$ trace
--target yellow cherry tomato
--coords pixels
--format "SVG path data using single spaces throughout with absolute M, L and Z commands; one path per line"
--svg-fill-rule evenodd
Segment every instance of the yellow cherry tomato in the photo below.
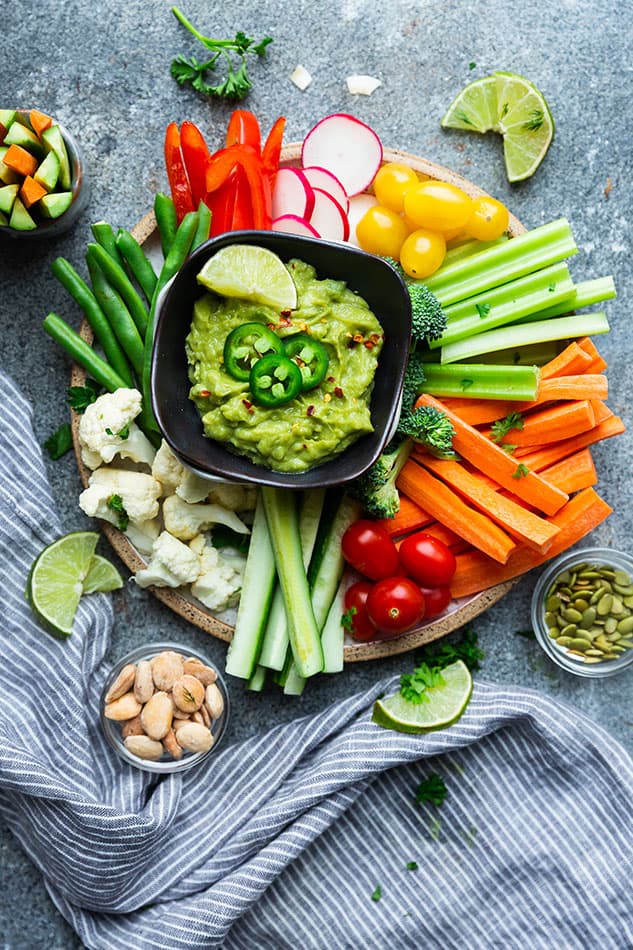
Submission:
M 361 248 L 371 253 L 381 256 L 387 256 L 398 259 L 400 255 L 400 249 L 408 233 L 407 227 L 402 217 L 390 209 L 377 204 L 368 209 L 356 226 L 356 236 Z
M 400 262 L 406 274 L 413 278 L 422 279 L 431 275 L 439 268 L 443 261 L 446 251 L 446 244 L 444 238 L 440 233 L 423 229 L 419 229 L 410 233 L 403 243 L 400 252 Z
M 396 212 L 403 212 L 404 194 L 419 182 L 418 175 L 413 169 L 403 163 L 391 162 L 384 165 L 379 169 L 374 179 L 374 191 L 379 204 Z
M 421 183 L 407 191 L 404 197 L 404 212 L 406 217 L 422 228 L 444 232 L 462 228 L 471 216 L 472 210 L 472 200 L 461 188 L 446 182 L 430 180 Z
M 509 221 L 509 213 L 507 207 L 499 201 L 489 196 L 481 196 L 473 200 L 472 214 L 466 223 L 464 230 L 471 237 L 483 241 L 494 240 L 502 235 L 507 229 Z

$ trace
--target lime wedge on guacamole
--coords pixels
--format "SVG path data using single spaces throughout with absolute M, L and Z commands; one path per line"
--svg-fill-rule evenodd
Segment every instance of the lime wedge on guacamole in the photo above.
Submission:
M 223 247 L 207 261 L 197 276 L 198 282 L 212 291 L 222 296 L 243 299 L 269 306 L 280 311 L 295 309 L 297 304 L 297 292 L 292 276 L 281 259 L 274 252 L 258 246 L 237 244 Z
M 473 684 L 471 673 L 461 659 L 442 669 L 443 683 L 426 690 L 424 694 L 426 701 L 415 703 L 405 698 L 400 692 L 375 702 L 372 716 L 372 720 L 380 726 L 401 732 L 412 733 L 424 733 L 445 728 L 457 721 L 467 707 L 472 691 Z

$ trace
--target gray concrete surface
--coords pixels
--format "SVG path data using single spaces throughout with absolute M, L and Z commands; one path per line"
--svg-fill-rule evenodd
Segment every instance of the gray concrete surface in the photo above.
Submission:
M 246 103 L 267 129 L 279 114 L 287 115 L 287 142 L 300 139 L 316 120 L 333 111 L 349 111 L 372 125 L 386 145 L 417 153 L 454 169 L 505 201 L 528 227 L 564 215 L 570 218 L 579 248 L 571 270 L 578 279 L 614 274 L 620 299 L 607 305 L 613 332 L 599 344 L 609 363 L 610 406 L 628 420 L 632 395 L 630 301 L 633 291 L 631 259 L 630 116 L 633 93 L 633 48 L 624 5 L 613 0 L 534 0 L 530 4 L 493 0 L 485 4 L 457 0 L 337 0 L 214 4 L 188 0 L 184 11 L 202 30 L 221 38 L 241 29 L 254 36 L 274 35 L 265 60 L 252 64 L 253 89 Z M 53 114 L 75 132 L 85 152 L 91 186 L 90 209 L 72 232 L 50 245 L 0 242 L 0 361 L 37 407 L 37 436 L 42 442 L 67 416 L 63 393 L 68 381 L 68 360 L 39 327 L 51 308 L 78 323 L 78 314 L 49 272 L 52 259 L 61 253 L 81 268 L 91 220 L 103 219 L 129 228 L 150 209 L 155 190 L 167 187 L 161 152 L 166 123 L 192 119 L 218 148 L 232 108 L 177 86 L 168 73 L 174 54 L 204 54 L 172 17 L 168 2 L 26 0 L 3 23 L 2 106 L 36 107 Z M 536 643 L 517 634 L 528 627 L 533 574 L 525 577 L 511 593 L 473 623 L 487 654 L 483 674 L 492 681 L 523 684 L 575 705 L 633 750 L 633 673 L 594 683 L 558 671 L 542 656 Z M 546 94 L 557 125 L 556 137 L 542 166 L 531 180 L 513 187 L 506 182 L 500 139 L 440 130 L 442 112 L 462 85 L 495 69 L 506 69 L 529 76 Z M 0 945 L 11 950 L 81 946 L 48 898 L 42 879 L 5 828 L 0 834 Z M 229 738 L 231 742 L 357 691 L 379 676 L 406 668 L 407 657 L 352 665 L 342 675 L 313 684 L 299 702 L 271 693 L 249 696 L 239 683 L 231 682 L 234 713 Z M 144 642 L 167 637 L 205 649 L 221 664 L 226 647 L 179 619 L 147 593 L 132 586 L 115 595 L 116 615 L 112 652 L 113 658 Z M 627 435 L 595 449 L 600 494 L 616 509 L 613 515 L 592 537 L 592 542 L 632 550 L 631 437 Z M 71 455 L 48 467 L 65 531 L 88 526 L 75 501 L 81 485 Z M 370 98 L 349 96 L 344 78 L 353 72 L 377 75 L 383 84 Z M 288 78 L 299 62 L 313 74 L 313 85 L 301 93 Z

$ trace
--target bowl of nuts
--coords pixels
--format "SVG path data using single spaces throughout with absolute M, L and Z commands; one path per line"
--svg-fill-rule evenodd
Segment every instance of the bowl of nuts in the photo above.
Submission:
M 102 690 L 100 705 L 102 726 L 109 744 L 126 762 L 145 771 L 166 774 L 185 770 L 203 761 L 219 744 L 226 728 L 229 712 L 228 695 L 224 681 L 215 666 L 204 655 L 172 643 L 158 643 L 136 649 L 122 658 L 109 673 Z
M 547 655 L 563 669 L 585 677 L 604 677 L 620 672 L 633 664 L 633 556 L 608 548 L 586 548 L 569 552 L 551 561 L 538 579 L 532 598 L 532 622 L 537 639 Z

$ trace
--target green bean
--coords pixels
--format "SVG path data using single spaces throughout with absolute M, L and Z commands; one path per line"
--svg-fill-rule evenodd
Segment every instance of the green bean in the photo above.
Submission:
M 127 384 L 104 359 L 99 356 L 90 345 L 85 342 L 78 333 L 74 330 L 56 313 L 50 312 L 43 322 L 44 330 L 58 343 L 62 346 L 75 362 L 82 366 L 92 378 L 111 393 L 120 388 L 125 388 Z
M 157 276 L 151 263 L 145 254 L 142 247 L 130 232 L 124 229 L 119 229 L 116 236 L 116 246 L 127 263 L 134 277 L 141 288 L 149 305 L 150 304 L 157 279 Z
M 208 240 L 210 232 L 211 222 L 211 211 L 207 205 L 201 201 L 198 208 L 198 227 L 191 246 L 191 252 L 203 243 Z
M 110 224 L 104 221 L 100 221 L 91 225 L 91 230 L 96 242 L 105 249 L 112 258 L 123 267 L 123 261 L 121 255 L 117 247 L 113 229 Z
M 88 245 L 88 250 L 92 250 L 95 259 L 110 284 L 123 298 L 142 339 L 144 338 L 147 327 L 148 314 L 146 306 L 124 269 L 114 261 L 106 251 L 100 245 L 92 243 Z
M 86 255 L 86 259 L 91 278 L 94 294 L 139 379 L 142 379 L 143 363 L 143 341 L 122 298 L 106 279 L 95 257 L 92 244 Z
M 106 360 L 119 377 L 123 380 L 126 386 L 133 386 L 133 377 L 125 355 L 105 315 L 91 290 L 66 259 L 59 257 L 52 262 L 51 268 L 54 275 L 80 306 L 94 332 L 96 338 L 102 347 Z
M 177 215 L 173 200 L 167 195 L 160 192 L 156 194 L 154 202 L 154 212 L 158 228 L 164 258 L 166 258 L 175 238 L 178 226 Z

